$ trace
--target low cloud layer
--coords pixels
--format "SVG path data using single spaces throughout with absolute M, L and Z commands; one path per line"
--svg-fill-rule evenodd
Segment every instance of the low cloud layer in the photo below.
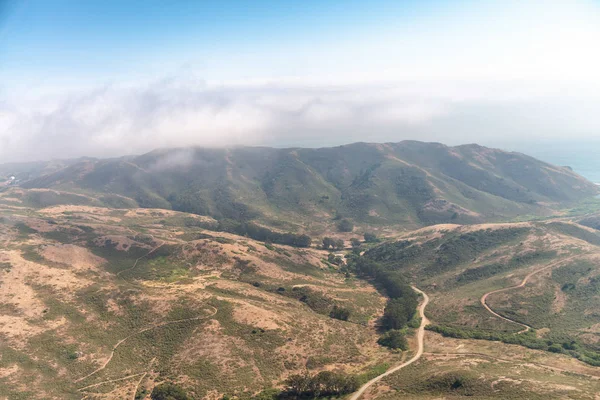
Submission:
M 445 142 L 451 144 L 470 142 L 491 143 L 524 139 L 595 138 L 600 132 L 600 97 L 596 88 L 567 86 L 555 87 L 501 83 L 494 84 L 429 82 L 382 84 L 343 84 L 331 85 L 291 82 L 215 85 L 192 79 L 176 77 L 145 84 L 123 86 L 115 85 L 75 91 L 68 95 L 48 95 L 32 99 L 0 97 L 0 162 L 24 161 L 87 156 L 106 157 L 141 153 L 164 147 L 247 145 L 299 146 L 325 146 L 360 141 L 396 141 L 411 139 Z

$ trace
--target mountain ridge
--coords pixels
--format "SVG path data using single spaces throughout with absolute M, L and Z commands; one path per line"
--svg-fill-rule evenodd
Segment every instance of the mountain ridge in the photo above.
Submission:
M 179 210 L 222 219 L 257 220 L 268 225 L 284 224 L 290 230 L 324 230 L 319 225 L 335 226 L 337 220 L 351 217 L 354 223 L 375 227 L 397 225 L 413 228 L 446 222 L 477 223 L 511 218 L 521 215 L 549 215 L 556 209 L 599 193 L 597 186 L 565 167 L 554 166 L 521 153 L 504 151 L 473 144 L 454 146 L 414 141 L 404 141 L 395 143 L 354 143 L 335 147 L 311 148 L 283 148 L 236 146 L 224 148 L 209 148 L 201 147 L 158 149 L 142 155 L 108 159 L 88 159 L 36 177 L 22 184 L 26 188 L 46 188 L 119 195 L 132 199 L 136 206 Z

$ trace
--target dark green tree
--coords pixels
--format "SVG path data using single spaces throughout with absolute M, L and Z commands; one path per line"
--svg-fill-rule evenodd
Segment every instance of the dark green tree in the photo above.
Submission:
M 378 239 L 375 234 L 367 232 L 368 233 L 364 233 L 364 239 L 366 243 L 374 243 L 378 242 Z
M 350 220 L 346 219 L 342 219 L 338 224 L 337 226 L 339 231 L 342 232 L 352 232 L 354 228 L 354 226 L 352 222 Z
M 322 241 L 323 247 L 323 249 L 329 249 L 330 247 L 333 248 L 335 247 L 335 240 L 329 237 L 324 237 Z
M 410 317 L 407 311 L 407 307 L 403 298 L 397 299 L 391 299 L 385 307 L 382 321 L 382 325 L 385 330 L 397 329 L 401 329 L 406 325 L 410 318 Z
M 151 394 L 151 400 L 192 400 L 181 387 L 173 383 L 163 383 L 156 386 L 153 390 Z
M 336 319 L 344 321 L 348 320 L 350 316 L 350 312 L 351 311 L 346 308 L 340 306 L 334 305 L 331 312 L 330 313 L 330 317 Z
M 381 345 L 393 349 L 400 349 L 404 351 L 408 349 L 408 344 L 406 339 L 402 332 L 398 330 L 393 329 L 385 333 L 377 342 Z

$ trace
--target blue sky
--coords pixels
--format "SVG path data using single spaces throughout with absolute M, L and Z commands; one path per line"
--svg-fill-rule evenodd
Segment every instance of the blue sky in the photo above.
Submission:
M 112 0 L 0 0 L 0 162 L 82 156 L 113 156 L 148 151 L 152 148 L 197 145 L 228 145 L 323 146 L 359 141 L 395 141 L 413 139 L 456 144 L 470 142 L 506 147 L 526 141 L 555 143 L 564 140 L 592 140 L 600 136 L 600 0 L 429 0 L 413 1 L 389 0 L 217 1 L 175 0 L 120 1 Z
M 424 14 L 443 11 L 447 5 L 438 1 L 314 1 L 203 1 L 179 0 L 115 1 L 13 0 L 6 9 L 1 36 L 0 53 L 3 74 L 29 79 L 41 79 L 69 77 L 75 80 L 130 79 L 135 75 L 167 73 L 183 65 L 197 65 L 216 78 L 221 78 L 219 72 L 232 70 L 225 63 L 236 56 L 255 57 L 276 62 L 270 68 L 266 61 L 260 74 L 271 76 L 294 74 L 298 69 L 281 59 L 288 57 L 295 60 L 293 54 L 324 43 L 334 48 L 365 36 L 377 41 L 377 36 L 387 34 L 402 24 L 406 24 Z M 226 79 L 249 76 L 240 68 L 233 72 L 222 73 Z

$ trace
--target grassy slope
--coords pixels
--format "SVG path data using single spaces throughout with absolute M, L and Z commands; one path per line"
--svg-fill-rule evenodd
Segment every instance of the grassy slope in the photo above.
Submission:
M 190 392 L 199 398 L 208 395 L 253 393 L 279 384 L 287 375 L 306 369 L 341 368 L 355 373 L 396 358 L 376 345 L 377 335 L 371 321 L 382 312 L 384 300 L 373 288 L 359 281 L 348 280 L 320 260 L 325 256 L 314 250 L 301 250 L 276 246 L 269 249 L 261 243 L 227 234 L 217 234 L 186 228 L 179 213 L 147 210 L 137 211 L 98 209 L 75 206 L 60 210 L 50 209 L 37 213 L 30 210 L 4 209 L 1 227 L 2 257 L 11 255 L 1 279 L 8 296 L 13 289 L 6 282 L 16 282 L 30 288 L 19 297 L 8 297 L 0 310 L 0 318 L 10 318 L 11 324 L 21 326 L 22 336 L 16 338 L 1 328 L 0 395 L 12 398 L 81 398 L 81 388 L 98 384 L 82 391 L 94 398 L 132 397 L 136 381 L 146 372 L 141 386 L 151 389 L 155 381 L 170 379 L 182 382 Z M 60 254 L 60 259 L 49 259 L 45 251 L 73 244 L 107 261 L 84 268 L 75 268 L 84 261 L 69 250 Z M 349 322 L 333 320 L 326 314 L 333 304 L 345 305 L 353 312 Z M 107 360 L 113 347 L 124 338 L 129 338 L 119 346 L 107 367 L 80 382 L 76 380 L 93 372 Z M 298 301 L 293 285 L 302 285 L 299 289 L 310 300 Z M 144 331 L 158 323 L 183 321 Z M 67 287 L 55 283 L 55 279 L 69 280 Z M 136 259 L 156 249 L 130 269 Z M 121 381 L 101 383 L 132 376 Z
M 25 296 L 6 297 L 0 309 L 0 318 L 10 318 L 10 325 L 20 325 L 23 336 L 15 337 L 2 330 L 0 394 L 11 398 L 81 398 L 81 389 L 93 398 L 132 397 L 137 384 L 149 391 L 155 383 L 167 379 L 181 382 L 194 396 L 218 398 L 223 394 L 246 396 L 267 387 L 276 386 L 289 374 L 304 370 L 341 369 L 355 373 L 374 371 L 398 361 L 402 354 L 392 354 L 376 345 L 375 320 L 382 312 L 385 301 L 369 284 L 345 278 L 323 261 L 327 254 L 313 249 L 300 250 L 281 246 L 270 247 L 245 238 L 186 227 L 188 215 L 164 210 L 120 210 L 82 206 L 55 207 L 39 210 L 13 208 L 23 199 L 1 201 L 7 194 L 0 196 L 3 217 L 0 224 L 0 243 L 15 259 L 0 262 L 3 272 L 2 285 L 9 295 L 14 288 L 5 282 L 21 283 L 33 290 Z M 593 237 L 579 231 L 577 226 L 537 223 L 495 227 L 446 227 L 445 235 L 436 227 L 410 233 L 407 238 L 422 245 L 420 251 L 405 253 L 411 246 L 385 244 L 366 253 L 391 267 L 400 266 L 434 299 L 427 311 L 433 322 L 459 326 L 477 326 L 492 330 L 514 331 L 512 324 L 495 320 L 478 308 L 480 293 L 510 284 L 536 265 L 546 263 L 551 251 L 585 255 L 594 252 Z M 426 364 L 420 363 L 385 382 L 395 390 L 426 398 L 479 394 L 507 372 L 486 362 L 473 364 L 441 363 L 426 358 Z M 523 390 L 561 395 L 564 385 L 577 387 L 581 398 L 594 391 L 593 382 L 567 373 L 557 377 L 527 372 L 527 386 L 505 383 L 498 386 L 497 398 L 523 395 Z M 61 248 L 63 244 L 76 244 L 107 261 L 81 269 L 82 258 L 71 250 L 61 253 L 63 258 L 50 259 L 45 249 Z M 333 320 L 326 315 L 331 304 L 344 305 L 353 311 L 349 322 Z M 479 279 L 456 280 L 469 269 L 502 264 L 506 269 L 491 268 Z M 467 379 L 467 389 L 454 391 L 442 385 L 457 377 Z M 106 362 L 114 345 L 127 336 L 103 371 L 77 382 Z M 433 371 L 439 379 L 426 384 L 422 371 Z M 467 343 L 480 349 L 486 346 L 480 341 L 458 341 L 452 347 Z M 585 310 L 568 306 L 563 309 L 576 316 Z M 142 332 L 150 327 L 174 321 L 182 321 Z M 544 334 L 551 335 L 560 328 L 555 324 Z M 136 259 L 156 249 L 132 268 Z M 589 337 L 570 330 L 582 341 Z M 573 239 L 564 232 L 588 239 Z M 440 343 L 435 337 L 425 343 Z M 27 295 L 37 300 L 29 303 Z M 549 357 L 562 357 L 544 352 Z
M 424 229 L 406 240 L 381 245 L 367 252 L 367 256 L 392 269 L 401 269 L 433 298 L 427 312 L 433 324 L 461 329 L 503 333 L 514 333 L 522 329 L 519 325 L 504 321 L 488 313 L 479 302 L 484 293 L 518 284 L 529 273 L 557 261 L 556 267 L 531 279 L 525 287 L 490 296 L 488 304 L 503 315 L 538 329 L 538 337 L 546 340 L 545 345 L 575 342 L 582 349 L 578 354 L 585 357 L 586 351 L 599 352 L 600 316 L 594 311 L 597 307 L 598 281 L 599 270 L 596 261 L 600 254 L 600 236 L 575 224 L 563 222 L 551 222 L 488 226 L 454 227 Z
M 160 150 L 137 157 L 109 160 L 82 162 L 55 173 L 30 181 L 26 186 L 123 195 L 143 207 L 172 208 L 221 218 L 252 219 L 274 226 L 279 225 L 289 229 L 322 233 L 335 225 L 334 215 L 351 217 L 365 229 L 400 224 L 404 229 L 445 222 L 471 223 L 517 216 L 522 214 L 547 215 L 556 205 L 580 200 L 596 193 L 597 188 L 568 169 L 551 166 L 521 154 L 504 152 L 474 145 L 470 146 L 448 147 L 434 143 L 402 142 L 395 144 L 369 144 L 361 143 L 324 149 L 287 149 L 251 148 Z

